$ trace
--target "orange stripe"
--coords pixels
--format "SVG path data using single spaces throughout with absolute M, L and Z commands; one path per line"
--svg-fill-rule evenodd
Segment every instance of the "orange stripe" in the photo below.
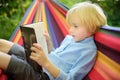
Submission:
M 14 40 L 13 41 L 13 42 L 18 43 L 19 40 L 21 36 L 21 33 L 19 29 L 18 32 L 16 35 Z
M 113 60 L 106 56 L 102 53 L 99 51 L 98 52 L 98 56 L 99 56 L 98 60 L 99 60 L 107 66 L 108 65 L 112 65 L 107 67 L 109 67 L 109 68 L 113 70 L 119 74 L 120 74 L 120 64 L 117 63 L 113 61 Z M 106 62 L 105 63 L 105 61 L 106 61 Z
M 113 80 L 120 79 L 120 65 L 114 62 L 108 58 L 100 52 L 98 52 L 98 57 L 96 63 L 94 67 L 96 70 L 97 71 L 101 74 L 101 77 L 102 75 L 105 79 L 106 80 Z
M 28 15 L 23 23 L 23 24 L 27 24 L 28 21 L 34 9 L 37 4 L 38 1 L 35 2 L 35 3 L 28 14 Z

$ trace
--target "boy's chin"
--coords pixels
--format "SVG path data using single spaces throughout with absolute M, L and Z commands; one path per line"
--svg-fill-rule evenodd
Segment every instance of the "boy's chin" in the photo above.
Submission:
M 75 43 L 76 42 L 82 41 L 80 40 L 74 39 Z
M 79 42 L 85 39 L 85 38 L 81 39 L 74 39 L 75 42 Z

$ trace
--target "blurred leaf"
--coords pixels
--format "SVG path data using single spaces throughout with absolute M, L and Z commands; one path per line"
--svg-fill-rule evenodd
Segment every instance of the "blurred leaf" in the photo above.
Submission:
M 21 20 L 25 12 L 25 11 L 29 6 L 31 4 L 32 0 L 0 0 L 0 35 L 1 33 L 0 38 L 9 39 L 11 35 Z

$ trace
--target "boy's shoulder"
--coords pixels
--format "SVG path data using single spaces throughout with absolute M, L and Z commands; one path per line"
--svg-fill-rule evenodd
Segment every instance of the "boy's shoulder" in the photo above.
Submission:
M 66 35 L 66 36 L 63 41 L 69 41 L 73 40 L 73 37 L 70 35 Z
M 70 35 L 66 35 L 65 39 L 66 38 L 68 39 L 72 39 L 74 38 Z
M 70 35 L 66 35 L 64 39 L 61 44 L 65 44 L 71 42 L 73 39 L 74 38 Z

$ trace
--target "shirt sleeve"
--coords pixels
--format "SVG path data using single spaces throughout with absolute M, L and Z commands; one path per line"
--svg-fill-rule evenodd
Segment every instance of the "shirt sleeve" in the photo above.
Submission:
M 81 80 L 86 76 L 93 66 L 95 62 L 96 56 L 96 51 L 98 50 L 94 49 L 93 50 L 89 49 L 84 49 L 86 50 L 82 50 L 82 54 L 79 58 L 78 60 L 77 58 L 77 60 L 73 66 L 68 73 L 64 73 L 66 72 L 60 70 L 60 74 L 58 76 L 55 80 Z

